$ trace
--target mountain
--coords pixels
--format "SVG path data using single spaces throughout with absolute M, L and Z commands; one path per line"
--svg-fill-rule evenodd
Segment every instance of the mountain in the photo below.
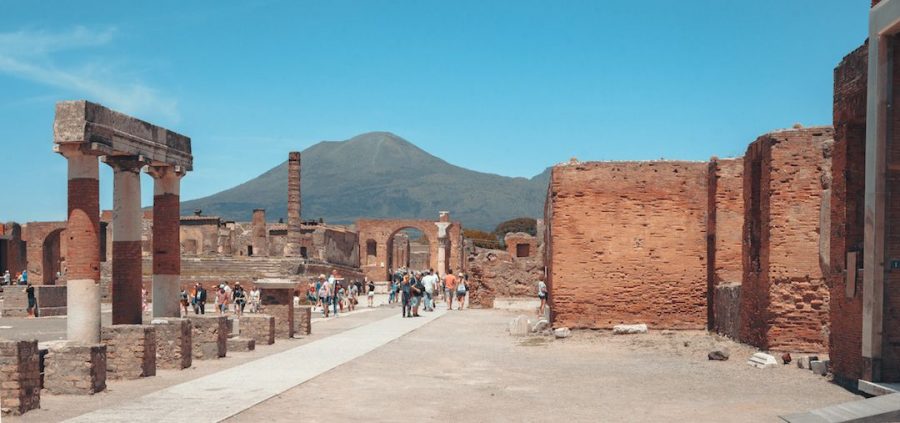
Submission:
M 428 153 L 406 140 L 389 132 L 372 132 L 359 135 L 346 141 L 324 141 L 303 150 L 301 173 L 302 215 L 305 220 L 323 218 L 330 223 L 351 223 L 359 218 L 399 218 L 436 219 L 440 210 L 450 211 L 452 219 L 461 221 L 465 227 L 491 230 L 500 222 L 517 217 L 542 217 L 550 168 L 530 179 L 509 177 L 478 172 L 452 165 Z M 254 179 L 208 197 L 182 202 L 182 213 L 187 214 L 199 208 L 206 215 L 217 215 L 231 220 L 250 221 L 253 208 L 264 208 L 270 221 L 286 218 L 287 176 L 287 160 Z

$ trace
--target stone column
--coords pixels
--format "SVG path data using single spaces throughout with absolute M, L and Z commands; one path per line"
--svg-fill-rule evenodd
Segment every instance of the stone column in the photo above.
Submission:
M 141 251 L 142 221 L 140 171 L 143 165 L 138 157 L 107 157 L 103 160 L 114 169 L 114 196 L 112 228 L 112 321 L 113 325 L 124 324 L 142 324 L 142 262 Z
M 179 295 L 180 291 L 180 266 L 181 262 L 180 249 L 180 180 L 184 173 L 180 168 L 171 166 L 150 166 L 148 172 L 154 179 L 153 232 L 153 270 L 152 281 L 153 317 L 180 317 Z
M 268 248 L 266 224 L 266 215 L 264 209 L 254 209 L 253 212 L 251 226 L 251 232 L 252 236 L 251 241 L 253 249 L 253 256 L 268 256 Z
M 290 152 L 288 163 L 288 227 L 287 242 L 284 248 L 284 257 L 301 257 L 300 245 L 301 241 L 301 152 Z
M 449 212 L 441 211 L 439 214 L 439 221 L 434 224 L 438 227 L 438 243 L 437 266 L 436 270 L 437 274 L 442 276 L 445 275 L 448 269 L 449 253 L 448 245 L 449 237 L 448 229 L 451 224 L 449 217 Z
M 66 235 L 67 239 L 66 259 L 68 268 L 67 275 L 67 340 L 96 345 L 100 340 L 100 291 L 99 287 L 100 275 L 99 192 L 98 157 L 80 145 L 71 145 L 61 144 L 58 151 L 68 159 L 68 215 Z

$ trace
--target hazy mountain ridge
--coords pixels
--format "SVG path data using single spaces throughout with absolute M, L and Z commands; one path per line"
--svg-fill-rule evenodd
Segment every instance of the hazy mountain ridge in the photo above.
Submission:
M 371 132 L 343 141 L 322 141 L 302 151 L 302 214 L 305 219 L 323 218 L 331 223 L 350 223 L 361 217 L 376 218 L 413 218 L 436 219 L 438 210 L 450 210 L 452 219 L 462 221 L 465 226 L 491 230 L 499 222 L 516 217 L 541 217 L 550 169 L 530 179 L 508 177 L 469 170 L 449 163 L 428 153 L 406 140 L 388 132 Z M 242 184 L 207 197 L 183 202 L 181 211 L 187 215 L 195 209 L 202 209 L 204 215 L 216 215 L 229 219 L 249 221 L 254 208 L 266 208 L 268 220 L 275 221 L 286 216 L 287 160 L 261 175 Z

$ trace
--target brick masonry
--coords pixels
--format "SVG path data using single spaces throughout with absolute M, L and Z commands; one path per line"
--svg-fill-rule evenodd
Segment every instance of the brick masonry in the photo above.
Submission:
M 179 195 L 169 193 L 154 196 L 153 215 L 154 224 L 152 228 L 153 249 L 154 255 L 153 264 L 153 274 L 164 275 L 180 275 L 181 271 L 180 244 L 180 223 L 179 216 L 180 210 Z
M 60 343 L 50 347 L 45 359 L 45 382 L 44 387 L 50 394 L 67 395 L 83 395 L 92 394 L 102 391 L 106 388 L 107 358 L 105 344 L 90 344 Z
M 739 338 L 740 330 L 740 309 L 741 287 L 741 283 L 723 283 L 715 286 L 714 312 L 716 317 L 715 328 L 716 332 L 736 340 Z
M 261 288 L 261 308 L 263 312 L 275 318 L 275 337 L 281 339 L 289 339 L 293 337 L 295 331 L 293 299 L 292 290 L 288 289 L 274 288 Z
M 575 162 L 553 167 L 545 211 L 545 248 L 553 325 L 577 328 L 608 328 L 621 323 L 646 323 L 653 328 L 699 329 L 706 327 L 706 262 L 707 164 L 699 162 Z
M 526 258 L 538 255 L 538 245 L 537 238 L 526 233 L 516 232 L 518 233 L 507 233 L 504 238 L 504 242 L 507 248 L 507 251 L 511 257 L 520 258 Z
M 164 319 L 156 319 L 151 322 L 156 331 L 156 366 L 160 369 L 182 369 L 189 368 L 192 363 L 192 326 L 189 319 L 175 318 L 168 318 Z
M 474 247 L 468 255 L 469 290 L 468 297 L 470 307 L 481 308 L 492 308 L 496 297 L 526 297 L 537 298 L 537 280 L 543 273 L 543 256 L 541 251 L 537 251 L 531 257 L 521 258 L 514 258 L 508 251 L 485 249 Z
M 438 228 L 433 221 L 421 220 L 379 220 L 361 219 L 356 222 L 358 233 L 358 250 L 363 257 L 362 268 L 368 278 L 374 281 L 387 281 L 387 271 L 390 264 L 388 253 L 389 240 L 402 229 L 413 228 L 422 232 L 429 241 L 430 268 L 438 270 Z M 449 267 L 457 271 L 464 268 L 464 263 L 462 259 L 462 225 L 458 222 L 452 222 L 447 230 L 449 241 Z M 376 249 L 374 258 L 370 260 L 367 253 L 367 245 L 369 241 L 374 242 Z
M 112 325 L 114 326 L 103 327 L 101 333 L 101 340 L 107 347 L 107 379 L 134 379 L 156 375 L 157 339 L 154 325 Z
M 713 158 L 709 165 L 708 195 L 707 246 L 708 264 L 707 268 L 708 316 L 708 328 L 737 339 L 735 331 L 739 324 L 739 313 L 730 313 L 739 307 L 740 298 L 731 294 L 740 293 L 740 289 L 731 289 L 719 290 L 718 286 L 740 284 L 742 280 L 742 236 L 744 216 L 743 205 L 743 158 L 721 159 Z M 719 292 L 725 294 L 726 298 L 718 299 Z M 727 314 L 718 314 L 719 309 Z
M 260 314 L 255 315 L 245 314 L 239 318 L 240 336 L 247 338 L 254 339 L 257 345 L 272 345 L 275 341 L 275 318 L 272 316 Z
M 113 241 L 113 247 L 112 280 L 113 324 L 135 324 L 141 322 L 142 298 L 142 263 L 141 240 L 135 241 Z
M 192 331 L 191 333 L 193 358 L 202 360 L 222 358 L 226 356 L 227 348 L 227 325 L 225 316 L 199 315 L 193 315 L 188 318 L 192 325 Z
M 311 335 L 311 307 L 307 306 L 300 306 L 298 307 L 294 307 L 294 320 L 295 334 L 302 336 Z M 360 300 L 362 301 L 363 296 L 360 296 Z
M 833 136 L 831 127 L 810 128 L 778 131 L 760 137 L 750 145 L 744 158 L 744 192 L 743 271 L 741 295 L 741 323 L 740 340 L 763 349 L 809 352 L 822 352 L 827 348 L 829 291 L 821 269 L 820 230 L 826 220 L 829 195 L 822 195 L 830 186 L 831 151 Z
M 839 383 L 851 385 L 862 376 L 862 257 L 864 233 L 866 100 L 867 96 L 868 44 L 866 43 L 845 57 L 834 71 L 834 145 L 832 157 L 831 225 L 830 256 L 827 278 L 830 286 L 829 318 L 831 326 L 829 344 L 829 354 L 835 379 Z M 847 269 L 857 269 L 856 277 L 848 286 L 847 279 Z M 856 252 L 857 263 L 847 263 L 848 252 Z
M 37 341 L 26 341 L 0 340 L 0 406 L 5 414 L 20 415 L 30 410 L 40 409 L 40 373 Z
M 99 180 L 91 178 L 80 178 L 68 180 L 68 220 L 66 232 L 67 240 L 67 279 L 71 280 L 82 279 L 94 280 L 99 282 L 100 278 L 99 211 Z

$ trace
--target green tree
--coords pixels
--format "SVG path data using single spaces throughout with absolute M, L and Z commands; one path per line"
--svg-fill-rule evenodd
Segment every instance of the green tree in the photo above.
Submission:
M 497 239 L 502 241 L 507 233 L 520 232 L 528 233 L 533 236 L 537 236 L 537 219 L 526 217 L 520 217 L 503 222 L 498 225 L 494 231 L 494 234 Z

